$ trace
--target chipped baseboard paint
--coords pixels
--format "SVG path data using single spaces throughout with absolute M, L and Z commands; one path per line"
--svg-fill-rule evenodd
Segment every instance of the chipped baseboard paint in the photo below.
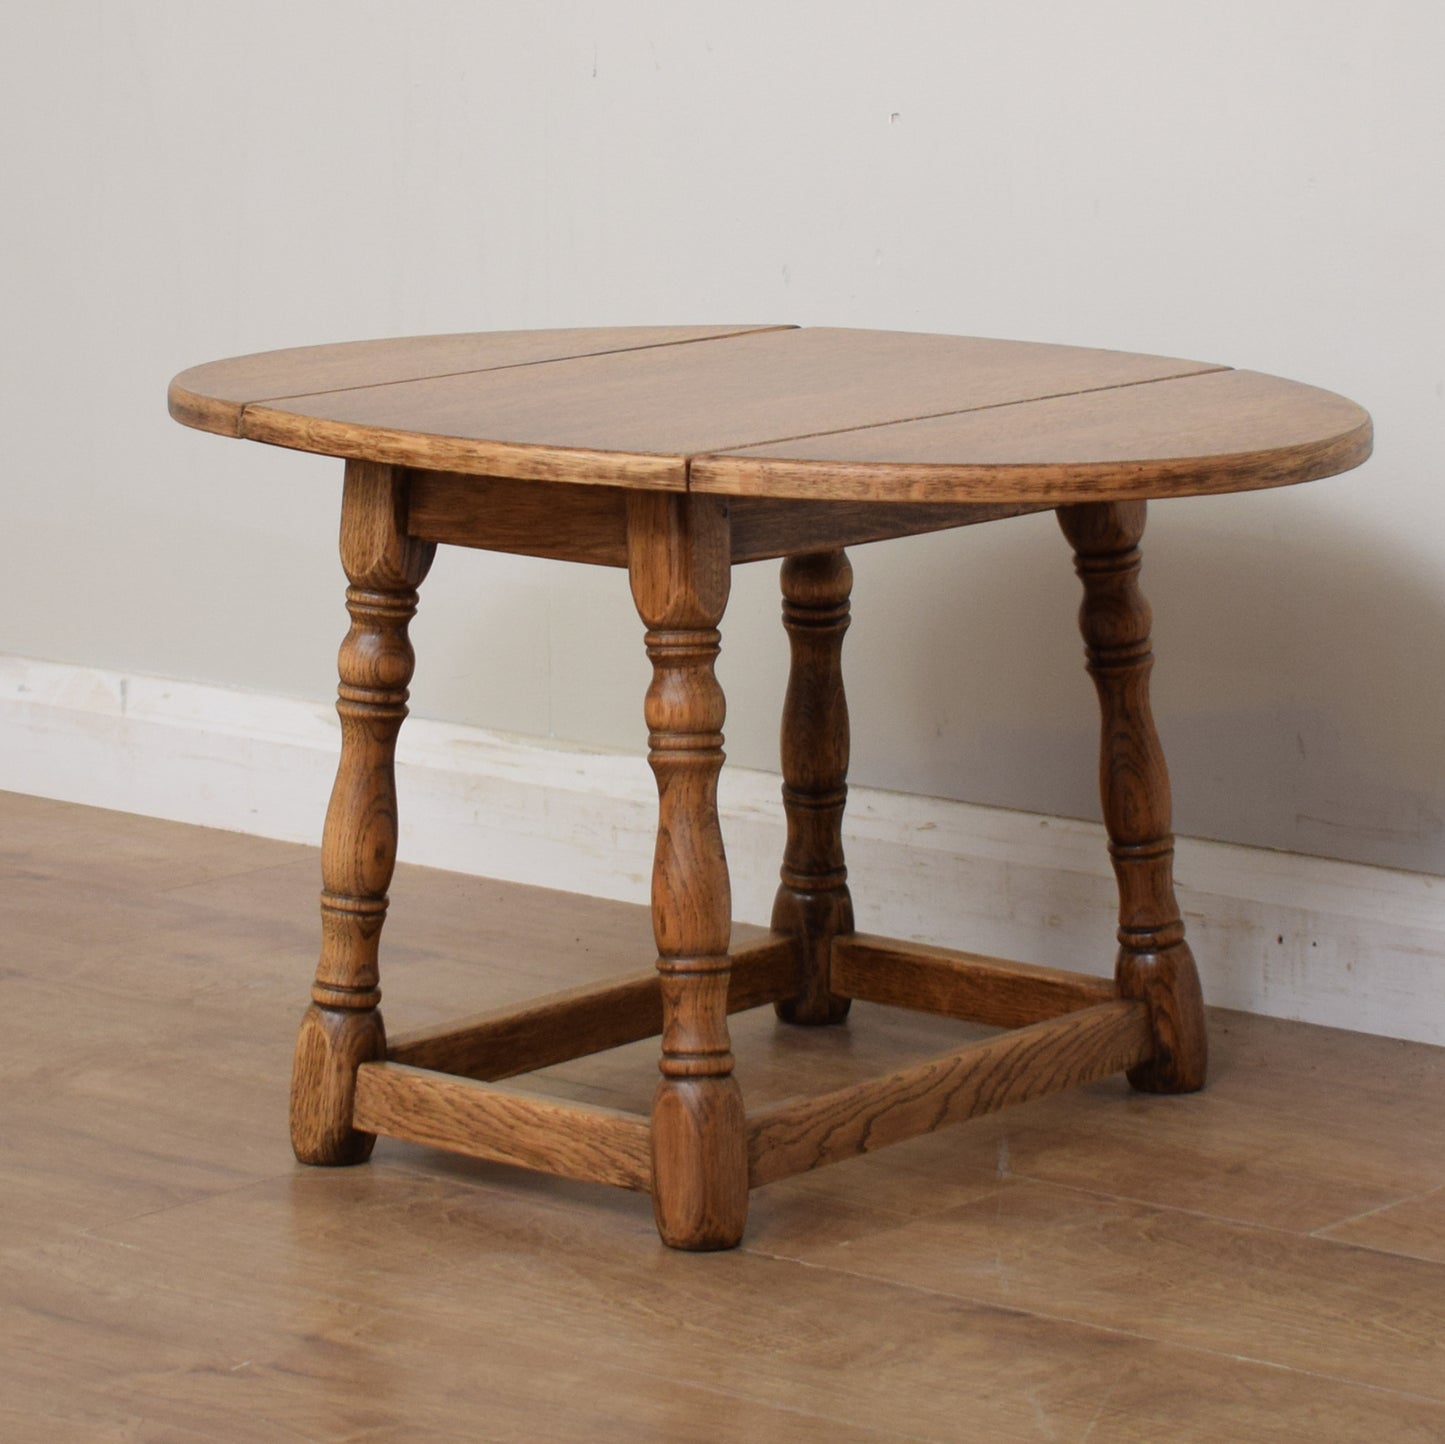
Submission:
M 330 706 L 203 685 L 0 655 L 0 788 L 280 839 L 317 843 L 335 764 L 340 729 Z M 1176 869 L 1182 906 L 1209 1002 L 1242 1010 L 1445 1045 L 1445 879 L 1234 845 L 1180 838 Z M 846 837 L 858 924 L 863 930 L 1057 966 L 1107 973 L 1112 956 L 1113 885 L 1100 826 L 1095 824 L 856 787 L 850 794 Z M 637 902 L 647 900 L 656 798 L 645 760 L 416 718 L 404 726 L 398 757 L 402 858 L 419 864 Z M 738 919 L 766 922 L 784 834 L 776 776 L 771 773 L 725 768 L 720 801 Z

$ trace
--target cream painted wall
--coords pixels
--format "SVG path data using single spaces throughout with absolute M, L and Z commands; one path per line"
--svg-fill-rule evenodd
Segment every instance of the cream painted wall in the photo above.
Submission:
M 182 365 L 251 350 L 353 337 L 528 326 L 773 320 L 1004 335 L 1165 352 L 1278 372 L 1348 393 L 1376 414 L 1378 454 L 1364 471 L 1294 491 L 1159 505 L 1145 549 L 1160 654 L 1155 702 L 1175 773 L 1177 829 L 1190 834 L 1445 874 L 1445 162 L 1445 9 L 1430 0 L 1225 0 L 1204 7 L 1160 0 L 748 4 L 253 0 L 238 4 L 5 0 L 0 75 L 0 240 L 1 652 L 324 698 L 343 621 L 334 538 L 339 465 L 184 432 L 164 416 L 164 383 Z M 1094 816 L 1092 702 L 1072 625 L 1076 586 L 1050 517 L 861 549 L 850 660 L 859 782 L 1047 813 Z M 424 591 L 414 709 L 423 715 L 610 747 L 638 747 L 645 664 L 622 577 L 528 560 L 445 554 Z M 731 756 L 770 767 L 784 664 L 770 566 L 741 571 L 724 638 Z

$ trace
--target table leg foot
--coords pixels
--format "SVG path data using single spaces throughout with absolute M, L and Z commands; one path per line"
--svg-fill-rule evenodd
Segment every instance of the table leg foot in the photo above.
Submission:
M 395 742 L 403 719 L 415 660 L 406 631 L 435 548 L 405 536 L 406 484 L 396 469 L 371 463 L 349 462 L 346 469 L 341 528 L 341 558 L 348 577 L 347 607 L 352 623 L 338 655 L 341 755 L 323 832 L 322 944 L 312 995 L 297 1041 L 291 1091 L 292 1144 L 300 1162 L 332 1165 L 362 1162 L 369 1156 L 375 1138 L 352 1127 L 356 1069 L 363 1063 L 385 1058 L 385 1034 L 380 1012 L 378 947 L 397 850 L 397 804 L 394 771 Z
M 1202 995 L 1195 963 L 1188 943 L 1182 942 L 1157 952 L 1121 947 L 1115 968 L 1121 996 L 1143 1000 L 1148 1007 L 1155 1056 L 1127 1072 L 1128 1080 L 1137 1091 L 1156 1093 L 1188 1093 L 1204 1087 L 1207 1071 L 1207 1034 Z
M 701 1080 L 663 1079 L 655 1095 L 652 1114 L 654 1216 L 660 1237 L 669 1247 L 690 1251 L 716 1251 L 735 1247 L 742 1238 L 748 1211 L 748 1176 L 745 1115 L 741 1092 L 734 1078 Z
M 350 1165 L 365 1162 L 372 1152 L 376 1136 L 352 1128 L 357 1068 L 363 1063 L 384 1059 L 386 1050 L 384 1025 L 379 1010 L 349 1012 L 312 1005 L 305 1013 L 297 1039 L 293 1067 L 291 1101 L 291 1139 L 296 1159 L 305 1164 L 327 1166 Z
M 851 1002 L 830 989 L 832 938 L 854 931 L 842 837 L 849 755 L 849 720 L 841 663 L 842 644 L 849 622 L 852 569 L 845 552 L 835 550 L 786 558 L 781 569 L 784 625 L 789 638 L 791 662 L 781 730 L 782 791 L 787 827 L 785 850 L 771 921 L 774 931 L 792 934 L 798 941 L 801 985 L 798 995 L 775 1004 L 778 1017 L 792 1024 L 829 1025 L 843 1022 Z
M 1201 990 L 1173 887 L 1170 789 L 1167 768 L 1149 704 L 1149 679 L 1153 661 L 1150 639 L 1151 612 L 1138 584 L 1146 506 L 1143 501 L 1086 503 L 1058 508 L 1060 524 L 1075 553 L 1076 566 L 1085 590 L 1079 621 L 1101 709 L 1100 788 L 1111 856 L 1119 888 L 1119 922 L 1116 979 L 1121 996 L 1147 1003 L 1155 1056 L 1129 1071 L 1131 1084 L 1144 1092 L 1194 1092 L 1205 1084 L 1207 1043 Z

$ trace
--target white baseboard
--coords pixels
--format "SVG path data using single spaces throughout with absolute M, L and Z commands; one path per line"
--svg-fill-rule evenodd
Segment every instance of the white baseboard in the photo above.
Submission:
M 318 842 L 340 734 L 331 707 L 269 696 L 0 655 L 0 788 L 292 841 Z M 1445 1045 L 1445 879 L 1218 843 L 1179 839 L 1177 869 L 1181 900 L 1208 1001 L 1226 1007 Z M 1113 883 L 1099 825 L 857 787 L 851 791 L 845 835 L 860 929 L 1103 974 L 1112 965 Z M 404 727 L 398 761 L 403 859 L 436 867 L 638 902 L 646 901 L 655 814 L 653 782 L 643 758 L 606 754 L 414 718 Z M 721 802 L 738 919 L 766 922 L 784 835 L 776 775 L 725 768 Z

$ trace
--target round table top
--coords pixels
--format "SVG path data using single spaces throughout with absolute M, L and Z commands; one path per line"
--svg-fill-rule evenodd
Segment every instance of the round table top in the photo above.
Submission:
M 1048 503 L 1225 492 L 1302 482 L 1351 469 L 1369 456 L 1372 428 L 1367 412 L 1339 395 L 1260 373 L 1173 358 L 1074 347 L 916 333 L 775 326 L 714 326 L 498 332 L 359 342 L 277 351 L 211 363 L 182 372 L 170 385 L 170 414 L 190 427 L 317 453 L 448 472 L 554 482 L 821 500 Z

